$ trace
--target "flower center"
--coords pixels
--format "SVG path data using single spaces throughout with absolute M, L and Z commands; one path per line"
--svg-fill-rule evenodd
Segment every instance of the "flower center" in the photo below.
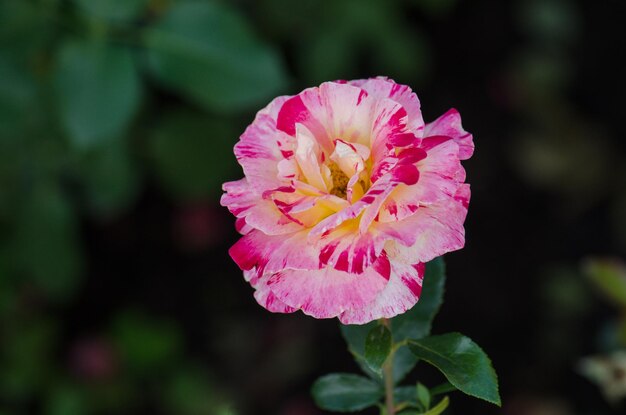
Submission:
M 349 177 L 343 172 L 335 162 L 330 161 L 326 164 L 330 170 L 332 182 L 332 188 L 330 191 L 330 193 L 338 197 L 345 199 L 347 198 L 347 186 L 349 181 Z

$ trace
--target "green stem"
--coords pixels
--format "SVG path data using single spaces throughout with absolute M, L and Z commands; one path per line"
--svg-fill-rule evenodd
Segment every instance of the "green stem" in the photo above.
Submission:
M 383 367 L 384 380 L 385 388 L 385 402 L 387 413 L 387 415 L 395 415 L 396 412 L 394 402 L 394 389 L 393 368 L 393 364 L 394 352 L 396 351 L 392 349 Z M 390 329 L 390 323 L 388 319 L 381 319 L 381 323 Z

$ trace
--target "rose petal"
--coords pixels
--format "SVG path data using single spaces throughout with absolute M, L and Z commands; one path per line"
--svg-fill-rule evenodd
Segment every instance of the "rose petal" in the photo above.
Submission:
M 339 316 L 340 321 L 344 324 L 363 324 L 381 318 L 390 318 L 405 312 L 413 307 L 417 302 L 421 293 L 424 271 L 423 263 L 415 266 L 405 264 L 393 261 L 391 261 L 391 274 L 389 282 L 373 301 L 362 307 L 355 307 L 346 311 Z
M 338 316 L 346 310 L 361 307 L 372 301 L 376 296 L 387 285 L 387 280 L 372 267 L 359 275 L 341 271 L 328 267 L 318 270 L 304 271 L 287 269 L 272 275 L 268 281 L 268 285 L 277 298 L 289 306 L 297 309 L 301 309 L 304 313 L 317 318 L 330 318 Z

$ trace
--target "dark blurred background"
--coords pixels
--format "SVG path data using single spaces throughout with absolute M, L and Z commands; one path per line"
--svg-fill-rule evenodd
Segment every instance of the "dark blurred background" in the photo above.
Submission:
M 413 87 L 419 96 L 427 122 L 454 106 L 462 115 L 465 128 L 474 134 L 476 153 L 466 164 L 473 193 L 468 219 L 466 249 L 447 255 L 448 273 L 446 299 L 433 331 L 460 331 L 472 337 L 489 353 L 500 376 L 503 410 L 454 394 L 450 414 L 562 415 L 623 413 L 624 406 L 606 403 L 600 389 L 576 370 L 580 358 L 603 351 L 603 333 L 619 313 L 592 288 L 580 261 L 593 256 L 626 257 L 626 80 L 626 8 L 620 0 L 327 0 L 0 0 L 0 415 L 42 414 L 319 415 L 308 394 L 313 379 L 330 371 L 358 371 L 341 339 L 337 321 L 268 313 L 258 305 L 226 250 L 237 239 L 232 216 L 218 204 L 222 182 L 242 177 L 231 148 L 257 111 L 278 94 L 292 94 L 323 81 L 385 75 Z M 434 387 L 441 379 L 420 365 L 414 376 Z

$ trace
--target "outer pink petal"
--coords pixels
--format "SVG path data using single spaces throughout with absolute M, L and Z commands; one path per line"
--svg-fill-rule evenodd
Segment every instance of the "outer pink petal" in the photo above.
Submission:
M 265 272 L 277 272 L 286 268 L 307 270 L 319 268 L 319 250 L 314 245 L 307 243 L 306 238 L 308 232 L 306 230 L 286 235 L 267 235 L 255 229 L 241 238 L 229 249 L 229 254 L 242 270 L 248 270 L 257 269 L 261 274 Z
M 258 112 L 253 122 L 240 137 L 240 141 L 235 145 L 234 152 L 244 171 L 246 177 L 252 185 L 260 190 L 278 187 L 278 162 L 293 154 L 293 138 L 284 133 L 276 128 L 276 121 L 279 109 L 289 97 L 282 96 L 276 98 L 266 107 Z
M 389 282 L 373 301 L 360 308 L 355 307 L 346 311 L 339 316 L 340 321 L 344 324 L 364 324 L 373 320 L 384 318 L 391 318 L 412 308 L 417 302 L 421 293 L 424 271 L 424 267 L 422 263 L 415 266 L 409 265 L 394 261 L 391 261 L 391 276 Z
M 223 188 L 226 192 L 221 198 L 220 203 L 228 208 L 237 218 L 244 219 L 247 227 L 258 229 L 267 234 L 274 235 L 297 232 L 302 226 L 290 220 L 282 214 L 272 201 L 263 199 L 255 189 L 251 186 L 246 178 L 237 181 L 224 183 Z M 240 222 L 241 232 L 248 233 L 250 229 L 243 226 L 244 224 Z
M 292 313 L 298 310 L 297 309 L 289 306 L 276 297 L 276 295 L 272 292 L 267 284 L 268 277 L 263 277 L 257 281 L 254 287 L 255 288 L 254 297 L 259 304 L 270 312 L 279 313 Z
M 227 182 L 222 185 L 222 188 L 226 193 L 221 196 L 220 203 L 221 205 L 226 207 L 237 217 L 244 217 L 254 205 L 258 198 L 257 192 L 252 191 L 246 178 L 235 181 Z
M 377 99 L 389 98 L 398 103 L 405 109 L 408 115 L 408 120 L 407 125 L 409 130 L 421 138 L 421 133 L 424 127 L 424 123 L 420 108 L 420 102 L 416 94 L 408 86 L 395 83 L 393 80 L 381 76 L 376 78 L 366 79 L 350 81 L 349 84 L 358 86 L 368 92 L 369 95 Z
M 454 251 L 463 248 L 465 241 L 465 231 L 463 225 L 466 216 L 470 190 L 468 184 L 463 184 L 455 195 L 447 200 L 439 202 L 429 206 L 419 207 L 415 213 L 402 221 L 378 225 L 390 234 L 395 232 L 396 241 L 390 241 L 385 245 L 385 249 L 390 259 L 408 264 L 412 264 L 429 261 L 448 252 Z
M 456 109 L 450 109 L 450 110 L 432 122 L 426 125 L 424 131 L 424 137 L 435 136 L 447 136 L 453 138 L 459 146 L 459 158 L 462 160 L 468 159 L 472 156 L 474 149 L 473 136 L 463 129 L 460 115 Z
M 382 291 L 388 281 L 376 271 L 374 266 L 362 273 L 358 275 L 329 268 L 309 271 L 293 270 L 286 270 L 273 274 L 268 281 L 268 285 L 276 297 L 289 306 L 301 310 L 305 313 L 316 318 L 330 318 L 338 316 L 346 310 L 362 307 L 374 300 L 377 294 Z

